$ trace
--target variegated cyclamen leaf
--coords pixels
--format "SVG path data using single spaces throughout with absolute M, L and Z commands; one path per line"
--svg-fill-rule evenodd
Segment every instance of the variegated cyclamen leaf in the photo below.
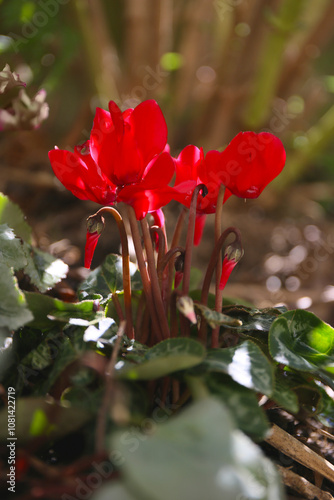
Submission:
M 199 310 L 206 321 L 212 328 L 214 328 L 221 325 L 225 325 L 231 327 L 239 327 L 242 325 L 242 321 L 238 319 L 234 318 L 213 310 L 201 304 L 195 303 L 195 307 Z

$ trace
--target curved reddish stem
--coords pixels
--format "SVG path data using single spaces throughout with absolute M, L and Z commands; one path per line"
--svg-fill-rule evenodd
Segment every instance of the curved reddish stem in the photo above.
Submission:
M 223 294 L 223 290 L 221 290 L 219 286 L 222 272 L 222 249 L 220 249 L 219 255 L 217 261 L 216 267 L 215 286 L 215 310 L 220 313 L 222 309 Z M 222 228 L 222 217 L 223 203 L 225 192 L 225 186 L 221 184 L 217 200 L 217 203 L 215 215 L 215 244 L 217 243 L 221 234 Z M 216 345 L 218 341 L 219 331 L 220 329 L 218 325 L 212 331 L 212 343 Z
M 192 252 L 194 241 L 195 227 L 196 215 L 197 199 L 201 190 L 204 197 L 207 193 L 207 187 L 203 184 L 198 184 L 193 191 L 189 212 L 188 226 L 185 249 L 185 253 L 183 273 L 182 290 L 182 295 L 188 295 L 189 290 L 190 278 L 191 266 Z M 180 319 L 181 323 L 181 327 L 185 336 L 190 336 L 190 325 L 187 319 L 182 317 Z
M 157 226 L 152 226 L 151 225 L 150 230 L 151 236 L 154 232 L 155 233 L 157 234 L 159 239 L 158 250 L 157 266 L 159 269 L 160 263 L 166 253 L 166 242 L 165 233 L 161 227 Z
M 182 230 L 185 218 L 187 214 L 187 208 L 183 206 L 183 208 L 179 215 L 172 240 L 171 246 L 171 250 L 179 245 L 180 237 L 181 239 Z M 164 292 L 164 298 L 168 310 L 170 298 L 172 291 L 174 271 L 174 259 L 170 259 L 169 263 L 168 272 L 168 277 Z
M 158 317 L 154 304 L 151 284 L 146 267 L 143 252 L 140 233 L 138 228 L 136 216 L 133 208 L 129 205 L 127 205 L 128 217 L 131 229 L 132 236 L 136 254 L 138 265 L 142 280 L 144 293 L 145 293 L 147 305 L 150 315 L 152 323 L 154 334 L 158 340 L 163 340 L 163 334 L 160 327 L 160 323 Z
M 184 248 L 180 247 L 181 246 L 177 246 L 175 247 L 170 249 L 164 256 L 158 264 L 158 274 L 159 280 L 162 279 L 163 273 L 165 268 L 170 262 L 170 261 L 174 262 L 174 257 L 176 253 L 180 253 L 180 254 L 184 253 Z
M 186 240 L 185 251 L 185 255 L 183 275 L 182 291 L 183 295 L 187 295 L 189 290 L 190 277 L 191 265 L 192 252 L 194 239 L 195 225 L 196 215 L 197 199 L 201 190 L 204 197 L 207 192 L 207 188 L 204 184 L 200 184 L 195 187 L 193 192 L 189 211 L 189 215 L 187 235 Z
M 123 281 L 124 297 L 125 312 L 126 324 L 126 334 L 130 339 L 134 339 L 134 334 L 132 318 L 131 286 L 130 267 L 130 260 L 129 253 L 127 236 L 123 220 L 119 212 L 115 208 L 107 206 L 109 207 L 103 207 L 99 210 L 91 217 L 95 217 L 101 214 L 106 212 L 111 214 L 114 218 L 117 224 L 120 235 L 122 250 Z
M 148 224 L 146 219 L 143 219 L 140 221 L 142 230 L 144 242 L 147 257 L 148 271 L 150 276 L 152 289 L 153 300 L 155 305 L 161 328 L 162 334 L 165 339 L 170 337 L 170 333 L 166 313 L 163 305 L 157 270 L 155 264 L 153 246 Z

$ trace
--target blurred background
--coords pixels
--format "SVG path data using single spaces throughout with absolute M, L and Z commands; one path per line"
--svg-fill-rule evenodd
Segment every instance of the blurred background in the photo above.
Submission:
M 113 99 L 123 109 L 135 106 L 144 99 L 156 98 L 164 113 L 168 125 L 170 150 L 174 156 L 188 144 L 203 146 L 205 150 L 224 147 L 240 130 L 269 131 L 280 137 L 286 147 L 288 160 L 284 172 L 255 200 L 230 199 L 224 208 L 225 226 L 236 225 L 242 232 L 245 256 L 233 273 L 225 293 L 251 301 L 260 307 L 284 303 L 289 306 L 309 309 L 333 324 L 334 280 L 333 258 L 334 248 L 334 1 L 327 0 L 0 0 L 0 71 L 7 63 L 27 84 L 26 90 L 31 99 L 40 88 L 46 89 L 50 115 L 37 130 L 3 130 L 0 134 L 0 190 L 21 206 L 34 230 L 36 244 L 61 257 L 77 271 L 82 266 L 85 237 L 85 219 L 99 208 L 94 203 L 77 200 L 71 193 L 65 191 L 54 176 L 46 153 L 56 145 L 63 149 L 70 149 L 88 139 L 96 106 L 107 107 L 108 101 Z M 109 251 L 118 252 L 117 231 L 102 236 L 94 260 L 95 267 Z M 208 223 L 202 245 L 197 250 L 195 263 L 199 268 L 207 261 L 213 239 L 212 226 Z M 168 209 L 168 224 L 173 227 L 178 207 L 172 204 Z

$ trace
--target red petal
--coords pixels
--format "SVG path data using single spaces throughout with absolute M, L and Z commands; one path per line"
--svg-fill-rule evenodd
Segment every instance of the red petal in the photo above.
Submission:
M 164 152 L 154 158 L 149 164 L 145 170 L 143 176 L 141 185 L 145 185 L 145 189 L 152 188 L 163 187 L 168 185 L 174 175 L 175 169 L 174 163 L 171 156 L 166 152 Z
M 199 163 L 203 158 L 203 152 L 202 148 L 200 149 L 193 145 L 189 145 L 182 150 L 178 157 L 175 161 L 176 165 L 176 175 L 175 186 L 181 183 L 189 180 L 193 180 L 198 181 L 198 167 Z
M 165 223 L 165 219 L 163 211 L 160 209 L 159 209 L 151 213 L 152 217 L 153 216 L 154 221 L 154 225 L 156 225 L 161 228 L 164 227 Z
M 219 289 L 222 290 L 224 289 L 232 271 L 236 265 L 238 263 L 234 260 L 230 260 L 226 257 L 224 257 L 222 269 L 222 273 L 219 286 Z
M 214 174 L 221 177 L 223 183 L 234 195 L 245 198 L 255 198 L 259 196 L 263 190 L 282 170 L 285 164 L 286 156 L 282 142 L 277 137 L 270 133 L 264 132 L 257 134 L 253 132 L 242 132 L 237 135 L 220 155 L 220 160 L 214 166 Z
M 98 232 L 91 233 L 87 231 L 86 235 L 85 256 L 84 263 L 84 267 L 89 269 L 90 268 L 94 253 L 100 234 L 98 234 Z
M 206 219 L 206 215 L 196 213 L 195 225 L 194 242 L 195 247 L 196 245 L 197 247 L 200 243 L 202 238 Z
M 94 160 L 98 163 L 98 160 L 102 143 L 106 136 L 112 137 L 110 135 L 115 133 L 115 128 L 111 118 L 110 113 L 100 108 L 96 108 L 96 112 L 90 137 L 91 153 Z
M 120 109 L 114 101 L 110 101 L 109 104 L 109 110 L 112 121 L 115 127 L 117 142 L 121 142 L 124 132 L 124 123 L 122 113 Z
M 144 164 L 147 165 L 155 155 L 162 152 L 167 142 L 167 126 L 161 110 L 157 103 L 153 100 L 147 100 L 138 105 L 133 111 L 131 118 L 131 122 L 137 146 L 141 153 Z
M 66 188 L 72 192 L 76 196 L 81 199 L 88 199 L 101 204 L 105 204 L 112 203 L 115 197 L 113 191 L 113 186 L 102 173 L 95 163 L 90 154 L 80 154 L 79 147 L 73 153 L 65 150 L 56 149 L 49 151 L 49 157 L 54 173 Z
M 173 188 L 169 187 L 153 189 L 147 189 L 139 184 L 137 185 L 126 186 L 119 191 L 117 198 L 119 202 L 123 202 L 133 207 L 136 213 L 137 220 L 141 220 L 149 213 L 155 212 L 170 202 L 174 197 L 174 192 Z
M 138 149 L 130 122 L 133 110 L 128 110 L 122 114 L 115 103 L 110 103 L 110 114 L 98 108 L 95 116 L 93 129 L 91 135 L 91 144 L 92 156 L 101 169 L 105 174 L 115 185 L 120 186 L 140 181 L 145 165 L 143 164 L 142 155 Z M 123 115 L 125 116 L 126 120 L 124 123 Z
M 173 199 L 184 205 L 189 208 L 190 207 L 191 199 L 193 191 L 197 184 L 198 183 L 194 180 L 188 180 L 190 181 L 186 181 L 174 186 L 174 194 Z

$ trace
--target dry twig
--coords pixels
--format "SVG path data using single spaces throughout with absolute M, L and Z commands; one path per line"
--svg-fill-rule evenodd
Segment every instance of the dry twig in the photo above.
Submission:
M 282 476 L 283 481 L 285 485 L 291 488 L 295 491 L 303 495 L 305 499 L 309 500 L 313 500 L 316 498 L 319 500 L 333 500 L 334 497 L 328 492 L 323 491 L 305 479 L 306 478 L 301 477 L 292 471 L 288 469 L 281 466 L 277 466 Z
M 265 440 L 266 442 L 285 454 L 311 470 L 320 474 L 334 483 L 334 465 L 319 455 L 285 431 L 273 423 L 271 436 Z

